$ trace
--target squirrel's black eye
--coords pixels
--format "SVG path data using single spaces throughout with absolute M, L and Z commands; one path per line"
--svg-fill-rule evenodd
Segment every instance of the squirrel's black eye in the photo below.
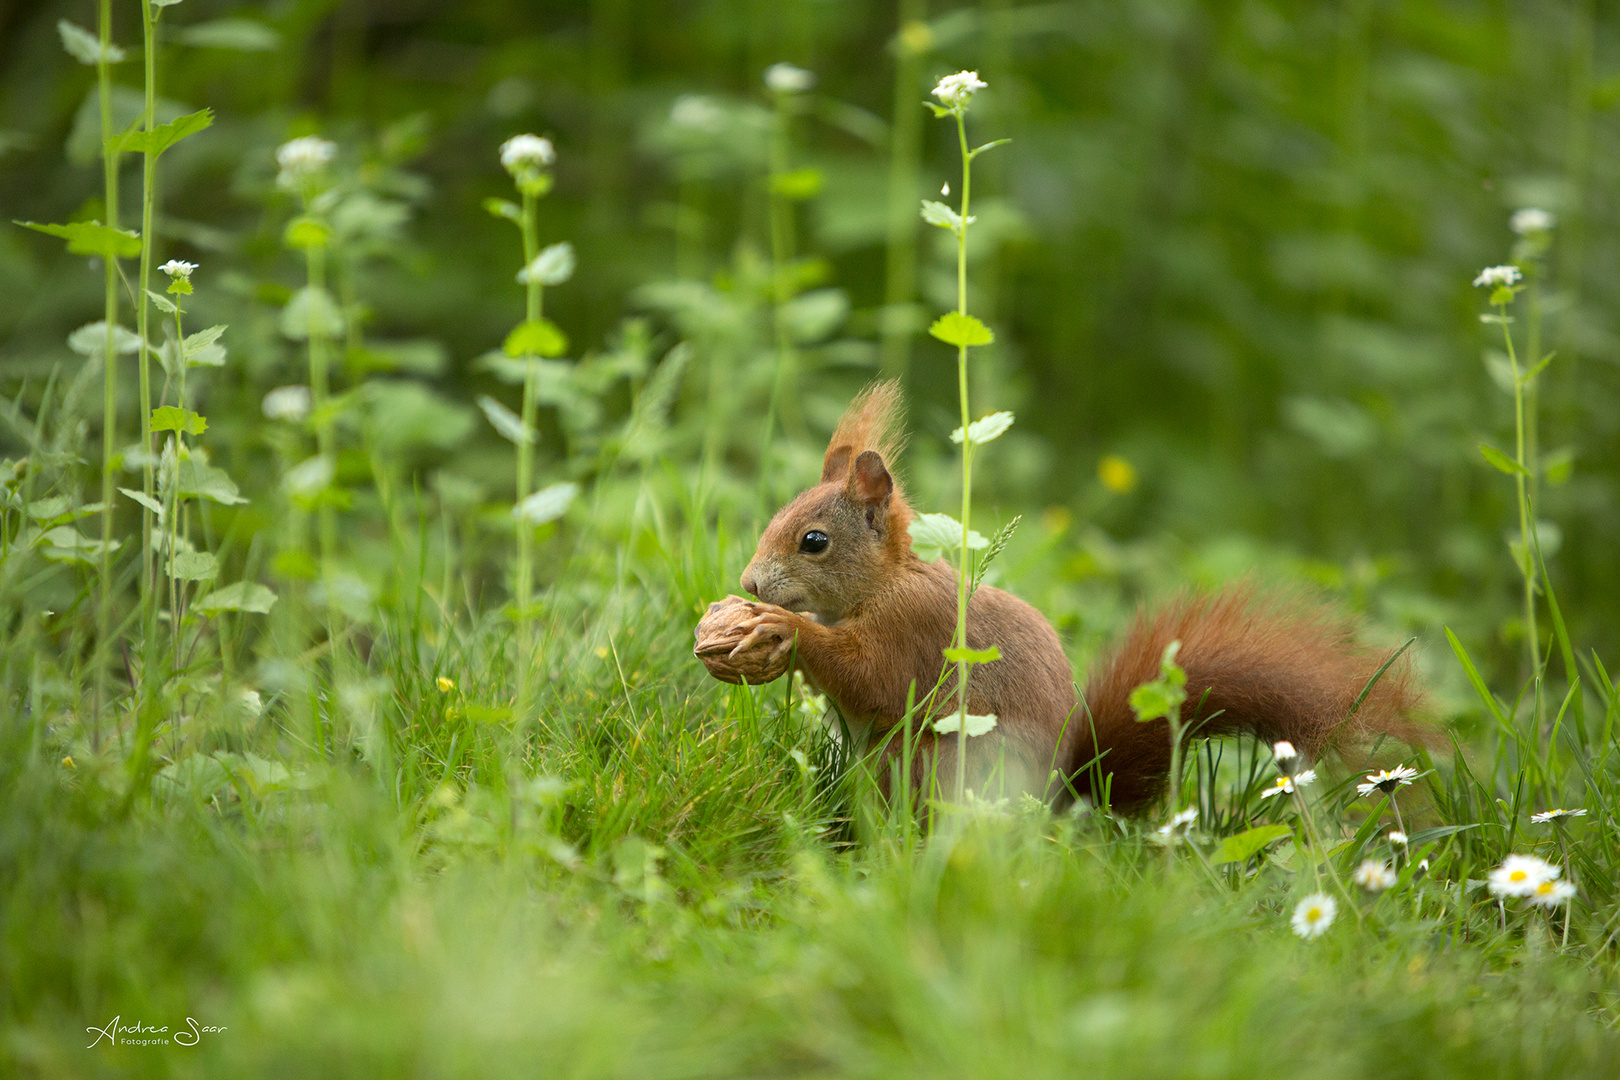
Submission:
M 800 551 L 808 553 L 819 553 L 826 550 L 830 542 L 829 537 L 823 532 L 819 530 L 810 530 L 801 538 Z

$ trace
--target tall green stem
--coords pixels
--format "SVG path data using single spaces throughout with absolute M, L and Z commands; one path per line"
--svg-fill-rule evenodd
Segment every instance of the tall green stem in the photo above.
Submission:
M 962 537 L 958 575 L 958 611 L 956 647 L 965 651 L 968 647 L 967 632 L 970 567 L 971 470 L 973 445 L 967 434 L 970 423 L 967 347 L 965 343 L 958 346 L 958 377 L 962 432 Z M 966 268 L 966 241 L 970 209 L 971 183 L 971 158 L 966 141 L 964 117 L 959 110 L 955 116 L 962 162 L 961 223 L 957 233 L 958 245 L 957 272 L 958 313 L 965 317 L 967 313 Z M 968 661 L 960 658 L 957 663 L 958 725 L 956 800 L 960 804 L 965 797 Z
M 519 512 L 516 516 L 518 555 L 515 589 L 519 635 L 517 719 L 520 724 L 526 719 L 531 691 L 532 672 L 535 665 L 532 618 L 533 528 Z M 523 436 L 517 443 L 517 481 L 516 504 L 520 509 L 531 492 L 537 407 L 537 363 L 534 357 L 526 357 L 521 413 Z M 521 224 L 525 267 L 532 267 L 538 254 L 537 195 L 529 190 L 523 190 Z M 526 291 L 526 321 L 537 324 L 543 316 L 542 284 L 533 272 L 525 275 Z
M 904 378 L 908 365 L 913 332 L 909 318 L 903 317 L 915 294 L 917 250 L 917 223 L 916 204 L 919 186 L 923 115 L 916 102 L 923 58 L 931 35 L 925 23 L 927 0 L 900 0 L 897 32 L 894 42 L 895 56 L 894 115 L 891 127 L 885 278 L 885 304 L 882 328 L 882 369 L 886 378 Z
M 773 133 L 770 150 L 768 193 L 768 208 L 771 249 L 771 287 L 772 317 L 777 359 L 761 437 L 760 464 L 760 489 L 762 501 L 769 502 L 770 468 L 770 446 L 783 389 L 793 360 L 793 352 L 786 321 L 786 303 L 791 298 L 788 265 L 792 256 L 793 234 L 792 206 L 786 195 L 778 189 L 778 178 L 787 174 L 789 153 L 789 94 L 777 93 Z
M 101 537 L 97 634 L 95 653 L 95 691 L 91 745 L 98 750 L 108 688 L 108 651 L 111 646 L 112 606 L 112 576 L 111 556 L 115 492 L 113 465 L 117 450 L 116 400 L 117 396 L 117 355 L 113 329 L 118 323 L 118 268 L 116 258 L 109 255 L 104 259 L 104 320 L 107 332 L 104 353 L 103 436 Z M 99 0 L 99 23 L 100 53 L 97 70 L 103 156 L 105 220 L 109 228 L 118 229 L 118 153 L 113 144 L 109 54 L 111 47 L 111 0 Z
M 139 338 L 138 371 L 144 494 L 150 499 L 154 491 L 154 471 L 152 463 L 149 322 L 150 303 L 147 293 L 155 243 L 152 224 L 156 193 L 155 187 L 157 155 L 149 148 L 144 152 L 141 245 L 138 287 L 136 291 L 137 329 Z M 155 52 L 155 30 L 157 13 L 149 0 L 142 0 L 145 71 L 144 131 L 151 132 L 155 127 L 156 75 Z M 148 645 L 155 625 L 154 572 L 154 552 L 151 537 L 152 513 L 143 506 L 142 519 L 143 573 L 141 586 L 148 633 Z
M 316 313 L 327 311 L 328 305 L 314 298 L 325 298 L 326 266 L 326 249 L 324 244 L 313 244 L 305 248 L 306 273 L 310 296 L 307 327 L 312 410 L 315 420 L 318 453 L 336 469 L 335 435 L 331 410 L 327 407 L 330 395 L 329 357 L 327 351 L 327 325 Z M 337 544 L 335 510 L 330 500 L 323 498 L 318 510 L 318 527 L 320 550 L 320 572 L 326 595 L 329 646 L 335 661 L 337 653 L 338 606 L 332 567 Z
M 1535 689 L 1535 699 L 1539 702 L 1541 677 L 1535 596 L 1534 546 L 1531 531 L 1533 525 L 1528 484 L 1526 409 L 1525 383 L 1517 357 L 1508 320 L 1506 303 L 1497 304 L 1513 379 L 1515 418 L 1515 460 L 1519 467 L 1514 476 L 1517 497 L 1521 535 L 1520 567 L 1523 580 L 1523 595 L 1528 672 Z M 1540 718 L 1538 714 L 1535 718 L 1538 741 Z

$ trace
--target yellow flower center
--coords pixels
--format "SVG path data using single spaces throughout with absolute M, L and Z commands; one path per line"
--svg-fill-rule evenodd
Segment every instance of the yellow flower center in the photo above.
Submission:
M 1513 870 L 1509 876 L 1509 880 L 1516 883 L 1524 881 L 1528 879 L 1528 875 L 1526 871 L 1520 870 Z
M 1537 886 L 1536 891 L 1538 895 L 1547 895 L 1552 893 L 1554 886 L 1552 881 L 1544 882 Z
M 1308 922 L 1315 922 L 1321 919 L 1323 913 L 1321 907 L 1313 907 L 1307 910 L 1306 917 Z

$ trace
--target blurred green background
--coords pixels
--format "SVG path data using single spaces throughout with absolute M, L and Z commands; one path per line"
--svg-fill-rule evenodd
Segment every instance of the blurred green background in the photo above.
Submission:
M 542 204 L 541 243 L 568 238 L 580 254 L 577 277 L 547 294 L 547 310 L 585 354 L 648 335 L 658 356 L 680 337 L 693 341 L 668 460 L 722 466 L 750 522 L 809 475 L 816 444 L 851 393 L 882 370 L 903 374 L 913 402 L 912 486 L 924 503 L 948 497 L 955 388 L 951 352 L 919 332 L 902 342 L 905 249 L 917 246 L 914 296 L 929 318 L 953 300 L 947 237 L 920 224 L 914 207 L 958 171 L 950 126 L 925 117 L 920 102 L 940 74 L 973 67 L 989 82 L 970 119 L 974 141 L 1011 137 L 978 169 L 970 306 L 997 329 L 998 345 L 975 353 L 975 409 L 1013 408 L 1019 423 L 978 466 L 992 516 L 1040 512 L 1042 535 L 1064 534 L 1072 579 L 1222 577 L 1275 566 L 1333 587 L 1386 622 L 1426 631 L 1448 621 L 1511 676 L 1519 657 L 1515 572 L 1502 531 L 1514 522 L 1512 483 L 1483 464 L 1476 445 L 1511 442 L 1511 399 L 1494 384 L 1477 269 L 1509 259 L 1511 211 L 1534 204 L 1559 217 L 1540 292 L 1555 358 L 1543 382 L 1541 441 L 1550 464 L 1541 513 L 1575 637 L 1612 652 L 1620 516 L 1608 492 L 1617 459 L 1615 246 L 1620 19 L 1593 0 L 1253 2 L 866 3 L 852 0 L 560 3 L 294 0 L 256 4 L 188 0 L 165 11 L 160 93 L 170 114 L 211 105 L 216 125 L 163 158 L 162 253 L 201 262 L 194 325 L 229 322 L 230 364 L 199 389 L 214 452 L 248 490 L 271 481 L 257 402 L 269 387 L 301 380 L 302 356 L 275 332 L 275 315 L 302 273 L 279 233 L 292 208 L 273 185 L 275 145 L 313 131 L 340 143 L 340 162 L 377 199 L 354 267 L 368 353 L 351 352 L 343 386 L 377 374 L 426 384 L 446 410 L 503 389 L 475 364 L 521 315 L 516 237 L 479 204 L 511 190 L 495 150 L 507 136 L 533 130 L 558 144 L 557 191 Z M 95 26 L 90 0 L 0 4 L 0 203 L 8 220 L 100 217 L 93 72 L 59 47 L 58 19 Z M 783 415 L 788 447 L 756 503 L 760 417 L 776 357 L 760 318 L 773 119 L 761 73 L 784 60 L 819 78 L 786 132 L 791 167 L 817 169 L 819 188 L 797 205 L 794 241 L 810 303 Z M 63 336 L 99 314 L 101 276 L 48 237 L 0 231 L 0 382 L 25 402 L 71 356 Z M 465 408 L 395 447 L 411 472 L 440 470 L 509 492 L 510 451 Z M 547 413 L 552 459 L 572 459 L 591 424 Z M 114 38 L 139 42 L 137 5 L 118 3 Z M 127 159 L 123 221 L 138 220 L 137 166 Z M 630 397 L 620 386 L 589 407 L 622 416 Z M 1111 454 L 1132 466 L 1109 488 L 1097 468 Z M 117 69 L 134 96 L 141 75 L 134 61 Z

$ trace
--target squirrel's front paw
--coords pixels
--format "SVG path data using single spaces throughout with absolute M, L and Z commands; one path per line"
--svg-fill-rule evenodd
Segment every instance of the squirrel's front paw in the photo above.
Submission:
M 746 605 L 753 614 L 739 624 L 738 628 L 745 636 L 731 651 L 730 656 L 735 657 L 762 643 L 770 645 L 769 657 L 772 662 L 784 655 L 792 648 L 798 633 L 805 621 L 803 617 L 785 609 L 768 603 L 750 602 Z

